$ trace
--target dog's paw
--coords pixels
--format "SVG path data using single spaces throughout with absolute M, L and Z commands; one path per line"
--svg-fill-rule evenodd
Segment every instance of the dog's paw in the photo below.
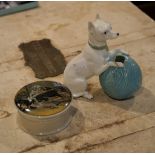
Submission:
M 93 99 L 93 95 L 87 92 L 84 92 L 83 97 L 87 98 L 88 99 Z
M 124 64 L 121 62 L 116 62 L 117 66 L 120 67 L 124 67 Z
M 79 98 L 79 97 L 83 96 L 83 93 L 73 93 L 73 98 Z
M 108 62 L 109 66 L 113 66 L 114 67 L 118 65 L 114 62 L 112 61 L 111 61 Z

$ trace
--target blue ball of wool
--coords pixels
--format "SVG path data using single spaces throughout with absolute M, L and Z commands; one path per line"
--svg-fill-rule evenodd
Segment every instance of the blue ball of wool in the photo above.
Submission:
M 142 81 L 142 73 L 140 68 L 138 64 L 129 56 L 125 55 L 120 55 L 122 56 L 116 56 L 115 61 L 124 62 L 124 67 L 110 67 L 99 76 L 100 83 L 102 87 L 102 88 L 107 95 L 114 99 L 120 100 L 127 99 L 133 96 L 137 90 L 141 87 Z

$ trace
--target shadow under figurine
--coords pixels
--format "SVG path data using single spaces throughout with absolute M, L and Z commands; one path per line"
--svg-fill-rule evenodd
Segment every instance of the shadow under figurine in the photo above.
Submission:
M 118 37 L 120 33 L 116 33 L 112 31 L 112 28 L 110 24 L 103 21 L 97 13 L 95 21 L 91 22 L 88 23 L 89 39 L 83 51 L 77 56 L 70 61 L 67 65 L 64 72 L 64 83 L 71 91 L 74 98 L 79 97 L 84 97 L 89 99 L 93 98 L 93 95 L 88 92 L 87 91 L 87 79 L 95 75 L 99 75 L 105 71 L 110 67 L 120 68 L 124 68 L 124 63 L 120 61 L 115 61 L 114 58 L 118 54 L 123 54 L 124 56 L 128 56 L 127 52 L 121 49 L 116 49 L 109 51 L 108 48 L 107 43 L 106 41 L 110 39 L 114 39 Z M 102 76 L 100 76 L 100 79 L 102 79 Z

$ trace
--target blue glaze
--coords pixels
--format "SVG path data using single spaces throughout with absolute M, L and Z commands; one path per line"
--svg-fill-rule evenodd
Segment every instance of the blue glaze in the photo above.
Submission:
M 140 68 L 138 64 L 130 57 L 126 55 L 122 55 L 125 57 L 124 65 L 125 66 L 121 68 L 117 67 L 110 67 L 104 72 L 99 76 L 100 83 L 105 93 L 112 98 L 120 100 L 126 99 L 132 97 L 137 90 L 141 87 L 142 81 L 142 73 Z

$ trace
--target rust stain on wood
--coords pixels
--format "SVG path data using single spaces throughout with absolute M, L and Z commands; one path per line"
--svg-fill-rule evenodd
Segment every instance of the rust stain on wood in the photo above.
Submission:
M 118 139 L 132 135 L 137 133 L 142 132 L 146 130 L 148 130 L 154 128 L 155 126 L 151 126 L 153 127 L 150 127 L 146 129 L 140 130 L 129 134 L 120 136 L 115 138 L 111 140 L 105 140 L 104 142 L 93 144 L 89 144 L 85 145 L 81 148 L 77 149 L 73 151 L 72 152 L 72 153 L 79 152 L 83 152 L 90 151 L 95 147 L 100 145 L 104 145 L 112 142 Z
M 72 144 L 71 143 L 67 143 L 65 146 L 65 149 L 69 152 L 77 152 L 82 149 L 85 148 L 89 147 L 95 144 L 91 144 L 87 143 L 83 144 L 82 148 L 76 149 L 77 150 L 72 150 L 72 145 L 71 147 Z M 94 130 L 93 131 L 93 132 L 100 129 L 111 128 L 113 126 L 122 124 L 126 122 L 128 120 L 119 120 L 121 121 L 116 121 L 112 123 L 108 124 L 105 125 L 101 127 Z M 89 130 L 91 131 L 86 132 L 84 133 L 89 133 L 93 130 Z M 78 142 L 79 137 L 76 138 L 78 138 L 77 141 Z
M 81 51 L 79 49 L 78 51 L 72 52 L 72 54 L 66 56 L 66 58 L 71 57 L 73 57 L 81 53 Z
M 92 89 L 94 85 L 95 84 L 89 83 L 87 87 L 87 89 L 90 93 Z
M 126 123 L 124 122 L 128 120 L 119 120 L 121 121 L 117 121 L 113 123 L 107 124 L 102 127 L 98 128 L 99 129 L 109 128 L 115 125 L 119 125 L 124 123 Z
M 2 119 L 10 116 L 11 114 L 10 113 L 6 111 L 0 110 L 0 119 Z
M 39 145 L 35 145 L 24 149 L 18 152 L 18 153 L 22 153 L 30 151 L 37 148 L 44 147 L 46 145 L 41 145 L 37 144 Z

